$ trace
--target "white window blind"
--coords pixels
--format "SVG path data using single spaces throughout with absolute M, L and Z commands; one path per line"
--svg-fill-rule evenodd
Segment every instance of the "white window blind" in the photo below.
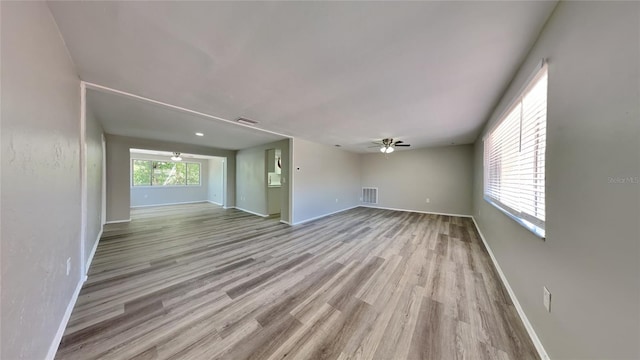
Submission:
M 544 65 L 516 100 L 513 106 L 484 140 L 484 168 L 485 172 L 484 193 L 486 199 L 530 229 L 544 237 L 545 219 L 545 163 L 547 96 L 547 69 Z

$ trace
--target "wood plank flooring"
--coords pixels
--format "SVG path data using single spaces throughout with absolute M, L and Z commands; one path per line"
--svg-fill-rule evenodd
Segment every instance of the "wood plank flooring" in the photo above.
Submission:
M 295 227 L 235 210 L 225 210 L 212 204 L 191 204 L 132 210 L 132 223 L 108 225 L 99 244 L 88 278 L 80 294 L 56 357 L 60 359 L 529 359 L 538 359 L 537 354 L 484 248 L 471 219 L 436 215 L 358 208 Z

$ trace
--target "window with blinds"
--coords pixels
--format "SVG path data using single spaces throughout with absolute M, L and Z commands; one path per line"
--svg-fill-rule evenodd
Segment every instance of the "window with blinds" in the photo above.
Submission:
M 506 114 L 488 134 L 484 141 L 484 172 L 485 176 L 484 189 L 485 199 L 541 237 L 545 237 L 545 167 L 547 92 L 547 82 L 548 76 L 546 66 L 542 66 Z

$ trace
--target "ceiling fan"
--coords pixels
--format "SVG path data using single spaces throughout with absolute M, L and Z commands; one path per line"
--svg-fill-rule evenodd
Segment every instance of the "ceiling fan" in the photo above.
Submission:
M 174 152 L 172 158 L 171 156 L 171 160 L 176 161 L 180 161 L 182 160 L 181 153 L 179 152 Z
M 391 153 L 394 151 L 395 147 L 409 147 L 410 145 L 411 144 L 407 144 L 400 140 L 398 140 L 394 142 L 392 138 L 385 138 L 378 142 L 372 142 L 377 145 L 375 146 L 370 146 L 373 147 L 378 147 L 382 153 L 387 154 Z

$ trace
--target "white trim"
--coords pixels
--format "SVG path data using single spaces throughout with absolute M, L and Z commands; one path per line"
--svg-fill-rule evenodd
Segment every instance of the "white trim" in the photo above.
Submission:
M 173 189 L 177 188 L 181 189 L 192 188 L 203 187 L 203 185 L 137 185 L 135 186 L 130 186 L 131 191 L 132 190 L 137 189 Z
M 87 168 L 87 155 L 86 132 L 86 89 L 85 85 L 82 81 L 80 84 L 81 99 L 80 120 L 80 152 L 79 156 L 80 164 L 81 200 L 81 209 L 80 254 L 80 264 L 79 269 L 81 278 L 85 276 L 86 272 L 85 253 L 85 242 L 87 238 L 87 205 L 88 201 Z
M 339 213 L 350 210 L 355 208 L 360 207 L 360 205 L 356 205 L 351 207 L 339 210 L 329 213 L 321 215 L 311 218 L 290 224 L 294 226 L 320 219 L 321 218 Z
M 283 223 L 288 225 L 291 226 L 291 225 L 292 224 L 287 221 L 283 220 L 279 220 L 280 223 Z
M 142 205 L 130 206 L 130 208 L 140 208 L 151 207 L 164 206 L 177 205 L 188 204 L 203 203 L 210 202 L 207 200 L 199 200 L 195 201 L 181 202 L 168 203 L 152 204 L 146 205 Z
M 98 245 L 99 242 L 103 233 L 103 228 L 101 228 L 90 254 L 88 260 L 87 258 L 86 265 L 85 276 L 87 275 L 90 268 L 90 266 L 95 255 Z
M 209 203 L 214 204 L 219 206 L 223 206 L 221 205 L 223 204 L 219 203 L 209 200 L 206 201 Z
M 233 209 L 236 207 L 234 206 L 227 206 L 229 207 L 223 206 L 223 209 Z
M 130 217 L 129 219 L 123 220 L 108 221 L 104 224 L 111 224 L 124 223 L 131 222 L 131 221 Z
M 294 148 L 295 148 L 295 139 L 291 137 L 289 144 L 289 172 L 287 181 L 289 181 L 289 217 L 288 221 L 290 225 L 293 225 L 295 216 L 295 198 L 294 200 L 295 192 L 295 174 L 296 172 Z
M 106 162 L 106 139 L 103 131 L 101 135 L 102 159 L 102 168 L 101 191 L 101 226 L 105 225 L 106 221 Z
M 450 213 L 434 212 L 425 211 L 417 210 L 402 209 L 385 207 L 378 206 L 364 205 L 358 205 L 361 207 L 389 210 L 407 212 L 411 212 L 429 214 L 441 215 L 459 217 L 464 217 L 469 218 L 473 217 L 471 215 L 455 214 Z
M 239 210 L 255 215 L 262 217 L 269 217 L 269 215 L 262 214 L 245 209 L 235 206 L 235 209 Z
M 543 346 L 532 325 L 528 319 L 514 292 L 500 266 L 493 252 L 481 231 L 479 226 L 474 217 L 472 215 L 472 219 L 483 243 L 499 275 L 501 280 L 507 291 L 533 343 L 541 359 L 546 360 L 550 360 L 550 358 Z
M 197 111 L 151 99 L 100 85 L 83 81 L 81 83 L 92 89 L 105 92 L 109 92 L 134 98 L 140 100 L 145 101 L 192 114 L 224 122 L 238 126 L 263 132 L 287 138 L 291 138 L 292 136 L 283 134 L 257 127 L 243 124 L 235 121 L 226 119 Z
M 86 277 L 83 275 L 79 281 L 73 294 L 71 298 L 61 322 L 53 340 L 49 348 L 47 355 L 45 359 L 50 360 L 54 359 L 59 346 L 67 326 L 69 320 L 78 298 L 81 289 Z

